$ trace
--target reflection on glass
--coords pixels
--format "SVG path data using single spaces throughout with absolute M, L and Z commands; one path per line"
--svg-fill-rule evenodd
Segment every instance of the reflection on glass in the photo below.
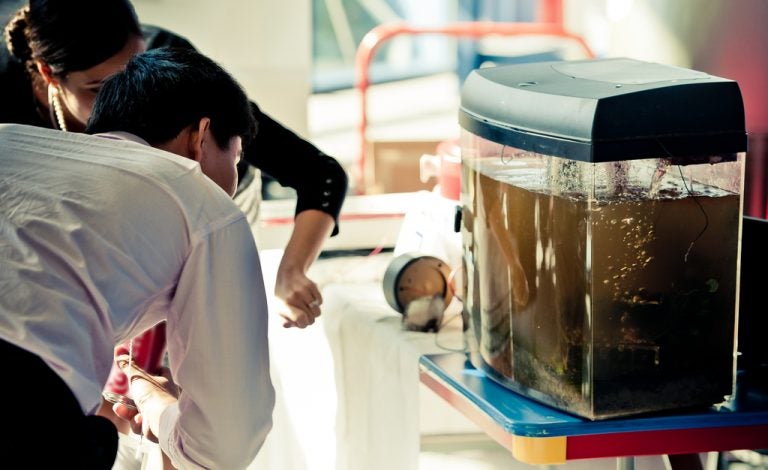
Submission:
M 679 165 L 660 158 L 606 163 L 587 163 L 525 152 L 484 140 L 465 131 L 463 138 L 462 181 L 465 313 L 469 316 L 468 339 L 474 362 L 508 387 L 575 414 L 594 419 L 720 403 L 733 390 L 734 336 L 740 218 L 741 156 L 731 163 Z

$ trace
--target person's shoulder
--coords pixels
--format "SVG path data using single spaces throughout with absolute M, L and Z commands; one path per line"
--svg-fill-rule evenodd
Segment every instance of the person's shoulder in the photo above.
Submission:
M 145 40 L 147 49 L 152 49 L 164 47 L 174 47 L 191 49 L 195 49 L 192 43 L 186 38 L 176 33 L 164 28 L 154 25 L 146 24 L 142 24 L 142 30 Z
M 0 144 L 12 142 L 16 145 L 26 145 L 32 150 L 42 153 L 48 152 L 68 161 L 85 163 L 92 167 L 108 167 L 125 174 L 147 175 L 151 179 L 162 179 L 177 180 L 180 176 L 191 172 L 197 165 L 194 161 L 150 146 L 132 139 L 110 134 L 96 135 L 63 131 L 26 124 L 0 123 Z
M 93 162 L 110 168 L 112 174 L 119 174 L 121 180 L 131 180 L 125 184 L 132 188 L 130 192 L 150 199 L 149 195 L 153 195 L 155 202 L 175 211 L 185 214 L 184 218 L 192 233 L 202 234 L 224 225 L 229 221 L 239 218 L 242 213 L 229 195 L 204 174 L 198 162 L 186 157 L 151 146 L 139 138 L 126 133 L 108 133 L 94 135 L 72 134 L 72 138 L 83 145 Z
M 199 163 L 189 158 L 151 146 L 138 137 L 125 133 L 116 132 L 96 135 L 73 134 L 73 138 L 87 146 L 89 155 L 103 165 L 112 166 L 118 172 L 132 179 L 141 180 L 146 186 L 160 188 L 171 197 L 182 211 L 188 214 L 187 220 L 194 226 L 201 227 L 208 225 L 219 226 L 221 218 L 228 219 L 241 213 L 230 196 L 210 179 L 201 169 Z
M 60 131 L 27 124 L 15 123 L 0 123 L 0 140 L 5 140 L 12 139 L 16 141 L 20 141 L 29 140 L 33 143 L 37 139 L 49 137 L 54 139 L 65 133 Z

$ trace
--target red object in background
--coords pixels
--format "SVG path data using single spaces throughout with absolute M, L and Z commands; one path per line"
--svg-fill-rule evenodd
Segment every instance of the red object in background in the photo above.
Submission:
M 460 199 L 461 181 L 461 149 L 457 139 L 451 139 L 439 143 L 436 148 L 436 155 L 426 154 L 422 155 L 419 164 L 419 175 L 422 183 L 426 183 L 433 177 L 437 179 L 438 184 L 435 190 L 439 192 L 442 197 L 449 199 L 458 201 Z
M 461 150 L 457 140 L 448 140 L 440 143 L 437 148 L 437 152 L 440 159 L 439 182 L 441 195 L 446 198 L 458 201 L 460 199 L 461 179 Z
M 438 26 L 424 26 L 398 22 L 381 24 L 366 33 L 357 49 L 355 58 L 356 80 L 356 87 L 360 95 L 360 123 L 358 128 L 360 141 L 360 148 L 356 163 L 355 190 L 356 194 L 365 194 L 367 181 L 365 176 L 367 143 L 366 130 L 368 125 L 367 106 L 367 91 L 370 85 L 369 74 L 369 66 L 379 46 L 393 37 L 404 34 L 411 35 L 436 34 L 477 39 L 489 35 L 512 36 L 552 36 L 571 40 L 582 48 L 586 58 L 593 58 L 594 54 L 583 38 L 566 30 L 563 21 L 562 0 L 543 0 L 538 6 L 538 20 L 533 22 L 497 22 L 483 21 L 453 22 Z
M 162 366 L 162 362 L 166 347 L 166 331 L 165 322 L 161 322 L 133 339 L 132 342 L 132 350 L 130 344 L 127 343 L 122 346 L 132 351 L 133 359 L 137 365 L 152 374 L 157 374 Z M 104 388 L 106 390 L 123 395 L 127 395 L 129 390 L 129 386 L 127 378 L 124 373 L 113 364 L 108 380 Z
M 744 187 L 744 215 L 768 220 L 768 133 L 750 133 L 749 138 L 748 150 L 746 156 L 745 164 Z

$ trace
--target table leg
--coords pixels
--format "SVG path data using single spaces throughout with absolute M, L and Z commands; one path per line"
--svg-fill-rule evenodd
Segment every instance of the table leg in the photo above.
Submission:
M 617 457 L 617 470 L 635 470 L 635 457 Z
M 699 454 L 671 454 L 663 456 L 667 470 L 704 470 Z

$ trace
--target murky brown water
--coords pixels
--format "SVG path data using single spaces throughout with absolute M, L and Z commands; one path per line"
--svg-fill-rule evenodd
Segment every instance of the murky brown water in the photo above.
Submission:
M 493 178 L 465 164 L 462 177 L 465 185 L 463 232 L 465 256 L 465 307 L 470 319 L 470 343 L 476 343 L 484 363 L 504 385 L 565 410 L 594 419 L 691 406 L 716 404 L 731 392 L 732 382 L 740 200 L 739 195 L 698 185 L 692 189 L 671 178 L 667 185 L 655 189 L 656 199 L 643 199 L 648 190 L 627 180 L 615 197 L 596 201 L 577 194 L 553 194 L 537 183 L 545 179 L 532 176 L 545 168 L 522 168 L 518 180 L 508 172 L 503 178 Z

